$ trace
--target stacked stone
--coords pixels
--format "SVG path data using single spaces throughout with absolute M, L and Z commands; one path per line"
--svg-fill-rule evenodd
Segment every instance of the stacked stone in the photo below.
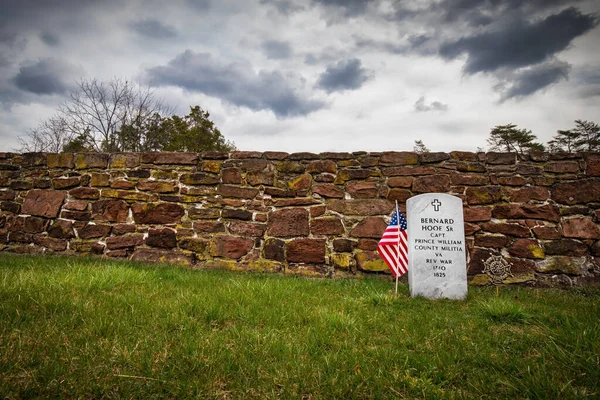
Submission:
M 45 252 L 92 254 L 146 261 L 182 263 L 191 266 L 280 272 L 320 276 L 343 276 L 366 272 L 388 272 L 375 250 L 397 199 L 402 207 L 407 199 L 419 193 L 444 192 L 463 198 L 469 259 L 468 272 L 473 283 L 489 283 L 488 276 L 483 273 L 485 260 L 500 253 L 512 264 L 512 274 L 505 283 L 552 280 L 553 275 L 572 283 L 600 276 L 600 230 L 597 224 L 600 213 L 600 154 L 532 154 L 520 160 L 515 154 L 454 152 L 450 153 L 368 152 L 342 153 L 207 152 L 201 153 L 132 153 L 24 154 L 0 153 L 0 249 L 18 253 Z

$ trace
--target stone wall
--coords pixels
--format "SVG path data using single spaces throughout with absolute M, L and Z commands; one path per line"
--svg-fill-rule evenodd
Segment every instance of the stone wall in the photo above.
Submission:
M 350 276 L 367 273 L 388 273 L 375 249 L 397 199 L 404 211 L 404 202 L 413 195 L 429 192 L 444 192 L 463 198 L 468 252 L 468 272 L 471 283 L 490 283 L 489 274 L 484 273 L 484 262 L 494 255 L 502 255 L 510 264 L 512 274 L 503 283 L 579 283 L 598 280 L 600 273 L 600 154 L 556 154 L 534 153 L 521 160 L 515 154 L 454 152 L 417 154 L 409 152 L 302 153 L 258 152 L 209 153 L 29 154 L 0 153 L 0 250 L 21 253 L 94 254 L 134 260 L 182 263 L 197 268 L 211 267 L 279 272 L 317 276 Z

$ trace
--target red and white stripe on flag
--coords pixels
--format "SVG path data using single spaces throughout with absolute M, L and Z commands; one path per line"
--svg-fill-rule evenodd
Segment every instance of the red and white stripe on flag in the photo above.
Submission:
M 391 221 L 378 244 L 378 252 L 390 269 L 395 277 L 399 277 L 407 272 L 408 258 L 407 229 L 407 222 L 401 211 L 398 210 L 393 213 Z

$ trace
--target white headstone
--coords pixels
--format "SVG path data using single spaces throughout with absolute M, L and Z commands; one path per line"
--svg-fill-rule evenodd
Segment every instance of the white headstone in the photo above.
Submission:
M 439 193 L 428 193 L 409 198 L 406 203 L 407 207 L 408 241 L 408 269 L 410 293 L 412 297 L 421 296 L 431 299 L 445 298 L 452 299 L 465 299 L 467 294 L 467 283 L 463 210 L 462 200 L 455 196 Z

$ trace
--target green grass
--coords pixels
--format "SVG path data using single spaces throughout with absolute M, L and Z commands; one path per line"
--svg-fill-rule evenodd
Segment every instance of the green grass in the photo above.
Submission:
M 600 398 L 600 291 L 591 289 L 572 291 L 502 288 L 497 297 L 495 288 L 470 288 L 467 301 L 432 301 L 409 298 L 407 286 L 401 286 L 399 297 L 391 294 L 392 282 L 380 279 L 350 280 L 314 280 L 276 275 L 234 273 L 223 271 L 191 271 L 175 267 L 159 267 L 83 258 L 37 257 L 0 254 L 0 398 L 267 398 L 319 399 L 340 398 L 522 398 L 539 399 Z

